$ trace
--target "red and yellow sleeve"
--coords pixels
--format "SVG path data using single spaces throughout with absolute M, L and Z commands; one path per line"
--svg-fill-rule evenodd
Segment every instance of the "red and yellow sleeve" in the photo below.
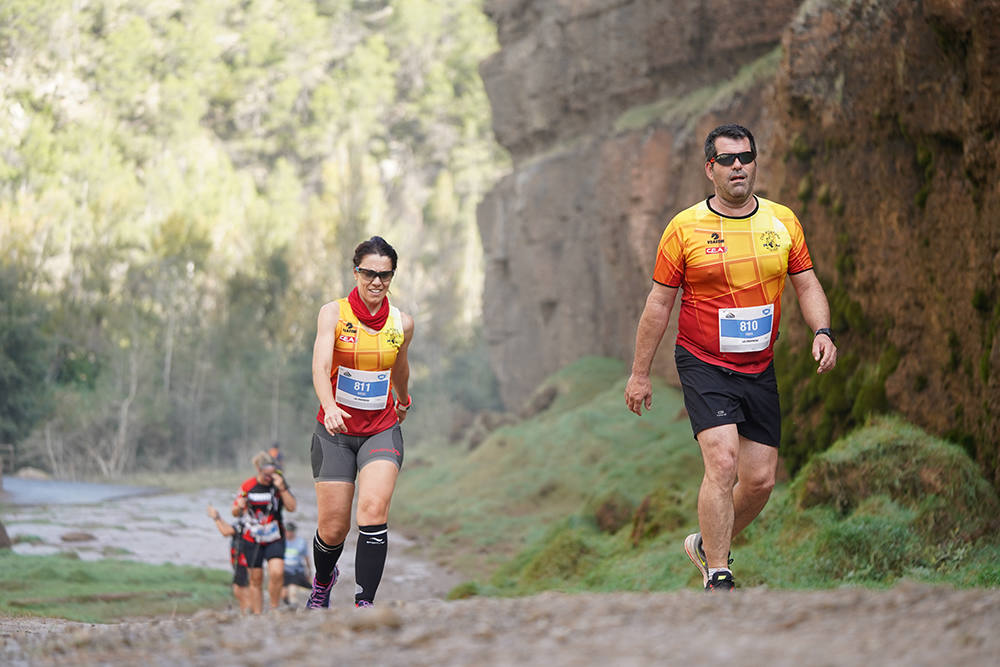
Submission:
M 791 238 L 791 245 L 788 257 L 788 274 L 795 274 L 800 273 L 812 269 L 813 265 L 809 251 L 805 241 L 803 228 L 797 218 L 793 213 L 790 232 Z
M 683 247 L 683 240 L 681 236 L 681 226 L 675 217 L 668 225 L 662 234 L 657 253 L 653 276 L 653 280 L 669 287 L 676 288 L 680 287 L 684 276 L 685 262 Z

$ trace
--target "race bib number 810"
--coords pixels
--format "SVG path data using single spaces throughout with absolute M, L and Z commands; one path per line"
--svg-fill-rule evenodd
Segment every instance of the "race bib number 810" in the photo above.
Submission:
M 754 352 L 766 349 L 769 345 L 772 331 L 774 309 L 773 305 L 739 308 L 727 308 L 719 310 L 719 333 L 720 351 L 729 353 Z

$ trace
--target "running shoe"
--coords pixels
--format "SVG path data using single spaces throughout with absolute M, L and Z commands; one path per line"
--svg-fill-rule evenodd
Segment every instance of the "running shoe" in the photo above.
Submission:
M 374 606 L 373 602 L 366 600 L 360 600 L 355 603 L 356 608 L 373 608 Z
M 707 562 L 703 548 L 700 531 L 687 536 L 684 542 L 684 549 L 686 554 L 694 565 L 698 568 L 703 577 L 703 585 L 707 586 L 709 579 Z
M 332 579 L 327 585 L 320 585 L 314 577 L 311 593 L 306 604 L 307 609 L 329 608 L 331 589 L 336 582 L 339 576 L 339 569 L 335 566 Z
M 684 543 L 685 552 L 701 573 L 703 577 L 703 584 L 708 584 L 708 570 L 707 559 L 705 555 L 701 533 L 699 532 L 687 536 Z M 727 565 L 733 565 L 733 560 L 730 550 L 727 560 Z
M 720 570 L 715 572 L 705 586 L 705 591 L 731 591 L 735 588 L 735 584 L 732 573 L 727 570 Z

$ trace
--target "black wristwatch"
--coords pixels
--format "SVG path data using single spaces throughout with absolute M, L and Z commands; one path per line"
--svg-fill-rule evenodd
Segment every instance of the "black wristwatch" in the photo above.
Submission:
M 820 328 L 814 332 L 814 336 L 817 336 L 821 334 L 824 334 L 829 337 L 835 343 L 835 339 L 832 330 L 829 328 Z

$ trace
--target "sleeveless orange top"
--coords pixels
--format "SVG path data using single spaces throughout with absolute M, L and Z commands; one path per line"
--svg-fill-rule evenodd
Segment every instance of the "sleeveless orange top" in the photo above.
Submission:
M 338 299 L 339 313 L 332 362 L 331 383 L 338 406 L 351 416 L 345 420 L 348 435 L 367 436 L 387 430 L 397 423 L 395 408 L 396 402 L 391 389 L 391 370 L 404 339 L 401 314 L 398 308 L 390 306 L 389 317 L 382 329 L 375 333 L 369 333 L 354 314 L 347 298 Z M 322 423 L 326 415 L 321 405 L 316 419 Z M 384 405 L 379 403 L 385 397 Z

